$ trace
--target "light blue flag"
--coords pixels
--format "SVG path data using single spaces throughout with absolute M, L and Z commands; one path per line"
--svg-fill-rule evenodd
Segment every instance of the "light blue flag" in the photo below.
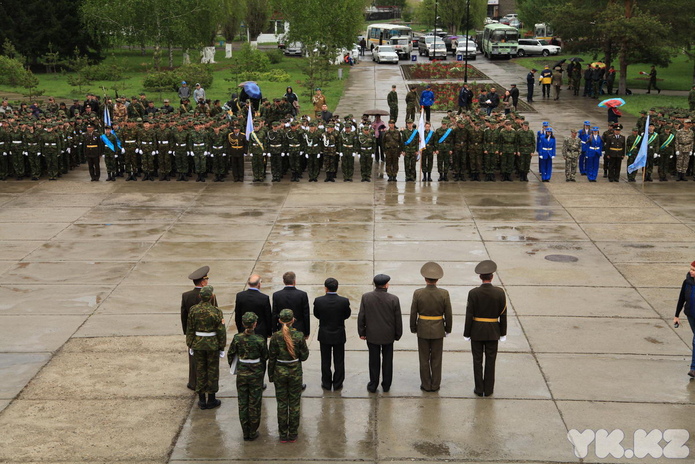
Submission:
M 104 109 L 104 113 L 103 118 L 104 122 L 104 126 L 110 126 L 113 124 L 112 123 L 109 111 L 107 106 L 105 106 Z
M 631 173 L 637 170 L 646 166 L 647 155 L 648 151 L 648 140 L 649 138 L 648 129 L 650 122 L 650 116 L 647 116 L 644 133 L 637 156 L 633 164 L 628 166 L 628 173 Z
M 246 131 L 246 137 L 247 141 L 250 141 L 252 133 L 253 133 L 253 121 L 252 106 L 253 106 L 251 102 L 249 102 L 249 106 L 247 118 Z

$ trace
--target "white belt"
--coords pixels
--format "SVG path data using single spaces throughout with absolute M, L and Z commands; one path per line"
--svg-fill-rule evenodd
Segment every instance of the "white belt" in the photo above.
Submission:
M 544 146 L 543 150 L 550 151 L 554 149 L 552 148 L 545 148 Z
M 48 143 L 47 145 L 53 146 L 57 146 L 57 143 Z
M 221 146 L 214 146 L 211 148 L 216 149 L 222 149 L 225 147 Z
M 184 144 L 178 143 L 175 144 L 178 146 L 185 146 L 188 144 L 182 143 Z
M 126 140 L 125 143 L 134 143 L 137 141 L 133 140 Z
M 159 141 L 160 144 L 164 144 L 165 145 L 169 143 L 168 141 Z
M 140 143 L 144 144 L 148 144 L 150 145 L 154 143 L 152 142 L 148 142 L 144 141 Z
M 238 361 L 242 363 L 246 363 L 250 364 L 254 363 L 258 363 L 262 360 L 260 358 L 252 359 L 243 359 L 239 358 Z
M 277 362 L 287 364 L 294 363 L 299 361 L 298 359 L 288 360 L 283 360 L 277 359 Z
M 206 144 L 204 143 L 194 143 L 193 146 L 203 146 Z
M 277 148 L 281 147 L 283 145 L 270 145 L 270 147 Z
M 599 149 L 602 147 L 595 146 L 591 146 L 590 149 L 594 150 Z
M 212 337 L 217 335 L 217 333 L 215 332 L 200 332 L 196 331 L 195 334 L 196 336 L 207 337 Z
M 28 143 L 29 146 L 36 146 L 39 144 L 37 143 Z
M 290 144 L 289 147 L 296 148 L 296 147 L 300 147 L 302 145 L 296 144 Z
M 20 144 L 23 142 L 21 141 L 14 141 L 11 143 Z

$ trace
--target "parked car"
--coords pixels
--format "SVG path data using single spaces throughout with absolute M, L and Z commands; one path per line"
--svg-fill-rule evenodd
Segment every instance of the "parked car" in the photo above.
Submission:
M 510 25 L 510 22 L 515 19 L 518 19 L 518 14 L 512 13 L 510 13 L 501 18 L 499 21 L 501 24 Z
M 486 17 L 484 21 L 484 22 L 485 25 L 490 24 L 497 23 L 500 21 L 496 20 L 495 20 L 489 17 Z
M 372 53 L 372 58 L 374 62 L 381 63 L 393 63 L 398 64 L 399 60 L 399 57 L 395 50 L 393 46 L 387 45 L 381 45 L 376 47 L 375 47 Z
M 418 47 L 418 52 L 420 56 L 426 56 L 432 59 L 438 57 L 446 59 L 447 49 L 445 44 L 442 38 L 430 35 L 424 37 L 424 40 L 420 41 Z M 435 55 L 434 48 L 436 43 L 436 53 Z
M 514 18 L 509 23 L 510 26 L 518 29 L 521 28 L 522 24 L 518 19 Z
M 284 54 L 287 56 L 302 56 L 303 52 L 303 46 L 301 42 L 292 42 L 294 43 L 287 44 L 284 49 Z
M 446 46 L 442 41 L 437 40 L 437 41 L 429 44 L 427 54 L 430 60 L 438 59 L 440 58 L 446 60 L 447 52 Z
M 547 44 L 537 39 L 519 39 L 518 41 L 517 56 L 538 55 L 548 56 L 551 55 L 558 55 L 561 51 L 561 47 Z
M 471 40 L 468 41 L 460 41 L 455 51 L 455 56 L 462 55 L 465 59 L 466 57 L 470 60 L 476 60 L 477 46 L 475 42 Z
M 394 48 L 397 54 L 403 59 L 409 59 L 411 53 L 413 49 L 411 40 L 407 37 L 393 37 L 390 41 L 390 45 Z

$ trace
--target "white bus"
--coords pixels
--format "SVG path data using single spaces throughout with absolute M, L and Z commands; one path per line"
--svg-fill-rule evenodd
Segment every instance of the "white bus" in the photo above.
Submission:
M 372 24 L 367 27 L 366 38 L 370 50 L 373 50 L 377 45 L 390 44 L 390 40 L 395 37 L 407 37 L 412 44 L 412 29 L 407 26 L 385 23 L 387 24 Z

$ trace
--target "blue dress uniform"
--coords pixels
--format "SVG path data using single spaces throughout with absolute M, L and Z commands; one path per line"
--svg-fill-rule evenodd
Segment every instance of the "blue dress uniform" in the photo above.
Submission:
M 587 143 L 586 162 L 586 171 L 587 179 L 591 182 L 596 182 L 597 174 L 598 176 L 599 163 L 603 150 L 603 140 L 599 133 L 599 128 L 595 125 L 592 129 L 592 132 Z
M 552 161 L 556 155 L 556 140 L 553 135 L 553 128 L 547 127 L 544 134 L 539 134 L 537 142 L 537 150 L 539 158 L 539 170 L 542 182 L 549 182 L 552 175 Z
M 579 157 L 578 164 L 579 170 L 581 175 L 586 175 L 586 153 L 588 145 L 588 141 L 590 136 L 590 129 L 591 125 L 590 121 L 584 121 L 584 127 L 578 131 L 578 137 L 581 141 L 581 152 Z

